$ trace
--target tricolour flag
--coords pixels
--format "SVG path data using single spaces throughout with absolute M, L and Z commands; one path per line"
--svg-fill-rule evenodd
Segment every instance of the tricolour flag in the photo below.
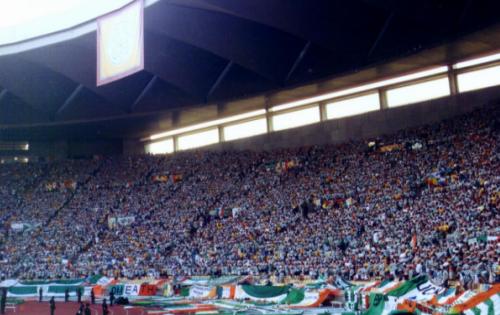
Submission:
M 400 282 L 396 280 L 383 280 L 378 286 L 374 288 L 372 288 L 371 292 L 378 293 L 385 293 L 390 292 L 390 291 L 395 289 L 401 285 L 401 282 Z
M 419 276 L 405 282 L 397 288 L 389 292 L 388 291 L 388 296 L 393 297 L 397 299 L 397 301 L 409 300 L 419 302 L 426 302 L 445 292 L 447 290 L 444 288 L 436 285 L 430 282 L 427 276 Z
M 456 305 L 452 307 L 449 313 L 452 314 L 479 315 L 485 315 L 500 314 L 500 284 L 496 284 L 486 291 L 477 294 L 472 297 L 465 302 L 461 304 Z

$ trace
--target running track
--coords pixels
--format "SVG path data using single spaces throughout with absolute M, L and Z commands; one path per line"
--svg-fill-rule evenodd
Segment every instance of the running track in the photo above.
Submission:
M 6 314 L 11 315 L 15 314 L 24 315 L 50 315 L 50 308 L 48 302 L 39 303 L 34 301 L 28 301 L 24 303 L 16 306 L 16 310 L 10 309 L 6 309 Z M 147 315 L 147 309 L 152 310 L 155 308 L 132 308 L 126 309 L 122 306 L 118 305 L 111 307 L 108 306 L 109 314 L 112 315 Z M 56 306 L 55 315 L 75 315 L 79 309 L 79 304 L 75 302 L 56 302 Z M 100 304 L 96 304 L 94 305 L 89 305 L 92 311 L 92 315 L 102 315 L 102 308 Z

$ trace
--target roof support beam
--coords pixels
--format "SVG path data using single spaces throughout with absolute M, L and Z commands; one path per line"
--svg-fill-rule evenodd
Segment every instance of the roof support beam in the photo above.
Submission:
M 144 97 L 149 91 L 155 83 L 158 78 L 156 75 L 154 75 L 141 92 L 135 100 L 130 108 L 130 112 L 132 112 L 137 105 Z
M 231 68 L 233 64 L 233 62 L 234 61 L 230 60 L 225 67 L 216 80 L 212 86 L 207 94 L 206 99 L 207 100 L 213 93 L 223 80 Z
M 387 17 L 385 22 L 382 28 L 373 44 L 368 53 L 368 57 L 370 57 L 375 50 L 378 45 L 378 44 L 387 30 L 395 14 L 395 13 L 394 9 L 388 17 Z
M 304 57 L 308 50 L 311 44 L 311 41 L 308 41 L 303 48 L 297 57 L 291 68 L 288 73 L 285 79 L 285 82 L 287 82 L 300 63 Z
M 58 109 L 54 116 L 56 116 L 60 114 L 64 109 L 68 107 L 70 103 L 74 100 L 80 91 L 82 90 L 84 86 L 81 84 L 79 84 L 75 89 L 69 96 L 65 101 L 62 106 Z
M 464 5 L 464 6 L 457 22 L 457 26 L 456 24 L 457 30 L 461 24 L 464 20 L 469 11 L 471 4 L 472 4 L 472 0 L 468 0 Z
M 9 91 L 6 89 L 4 89 L 0 91 L 0 104 L 2 100 L 7 93 Z

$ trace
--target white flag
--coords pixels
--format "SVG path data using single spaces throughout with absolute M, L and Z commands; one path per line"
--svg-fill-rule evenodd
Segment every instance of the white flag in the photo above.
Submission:
M 144 7 L 143 0 L 137 0 L 122 8 L 98 19 L 97 38 L 97 86 L 103 85 L 122 78 L 139 71 L 144 68 L 144 54 L 143 47 L 144 43 L 143 32 L 143 13 Z

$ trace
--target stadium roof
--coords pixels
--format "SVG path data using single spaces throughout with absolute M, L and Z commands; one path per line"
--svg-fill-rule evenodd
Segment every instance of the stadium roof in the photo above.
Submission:
M 111 138 L 138 137 L 148 130 L 158 129 L 159 120 L 171 110 L 202 104 L 212 104 L 297 86 L 336 75 L 351 73 L 367 67 L 407 56 L 452 42 L 469 35 L 468 39 L 434 52 L 432 56 L 409 59 L 416 67 L 438 59 L 442 61 L 475 52 L 476 48 L 484 50 L 493 49 L 500 43 L 498 29 L 500 2 L 493 0 L 416 0 L 402 1 L 352 0 L 348 1 L 314 0 L 161 0 L 156 2 L 151 1 L 145 10 L 145 70 L 108 85 L 96 87 L 96 33 L 92 31 L 71 39 L 11 54 L 13 45 L 0 47 L 0 94 L 0 139 Z M 81 24 L 49 36 L 68 34 L 86 25 Z M 389 70 L 377 69 L 383 73 L 399 72 L 397 65 Z M 17 44 L 25 45 L 29 40 Z M 486 36 L 482 30 L 489 30 Z

